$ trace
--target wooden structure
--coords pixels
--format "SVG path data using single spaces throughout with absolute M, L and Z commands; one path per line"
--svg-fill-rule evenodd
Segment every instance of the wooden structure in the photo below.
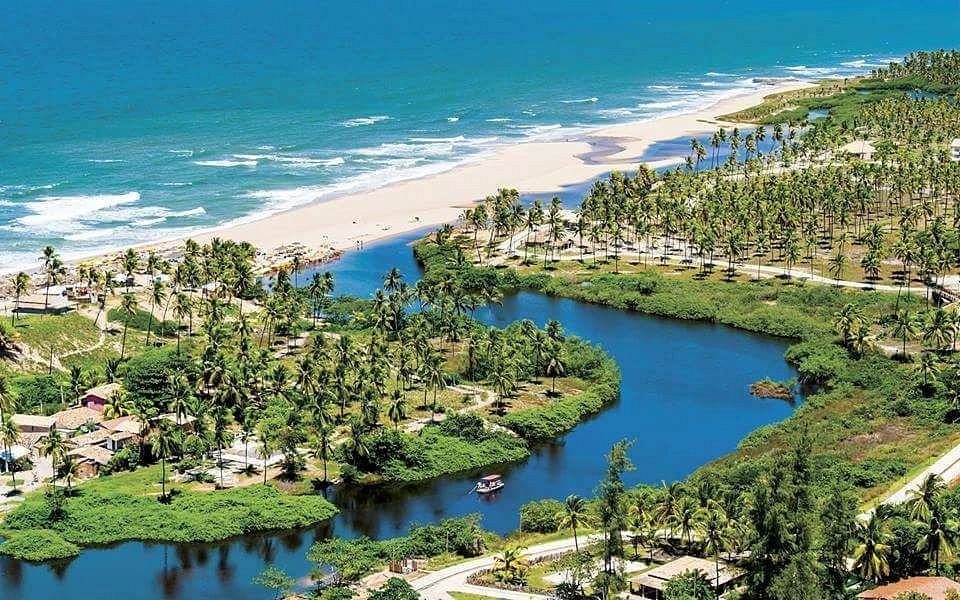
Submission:
M 673 578 L 689 571 L 701 572 L 713 588 L 722 594 L 732 588 L 743 574 L 724 561 L 720 561 L 719 578 L 717 572 L 715 561 L 689 556 L 682 556 L 669 562 L 638 575 L 630 580 L 630 593 L 640 597 L 655 600 L 661 600 L 668 582 Z

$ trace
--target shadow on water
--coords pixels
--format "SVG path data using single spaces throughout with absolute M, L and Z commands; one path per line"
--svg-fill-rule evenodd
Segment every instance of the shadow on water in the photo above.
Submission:
M 432 522 L 445 517 L 481 513 L 484 527 L 504 533 L 517 527 L 519 506 L 532 499 L 593 493 L 604 468 L 604 456 L 613 442 L 625 436 L 636 440 L 631 456 L 638 469 L 628 475 L 628 484 L 685 478 L 694 469 L 734 449 L 740 439 L 757 427 L 787 417 L 793 411 L 789 403 L 753 398 L 748 385 L 764 377 L 785 381 L 795 375 L 782 358 L 787 342 L 710 324 L 665 320 L 528 292 L 505 297 L 501 305 L 477 310 L 476 318 L 498 327 L 520 319 L 530 319 L 542 326 L 548 319 L 560 320 L 569 335 L 578 335 L 600 345 L 618 361 L 623 375 L 621 399 L 558 440 L 535 449 L 528 460 L 415 484 L 331 488 L 325 493 L 343 512 L 320 527 L 252 535 L 213 544 L 149 544 L 134 542 L 86 550 L 71 561 L 38 565 L 0 558 L 3 598 L 71 597 L 71 591 L 98 589 L 106 581 L 133 599 L 262 598 L 264 590 L 251 582 L 268 564 L 275 564 L 297 578 L 313 569 L 306 555 L 313 542 L 332 536 L 388 537 L 404 533 L 412 522 Z M 390 266 L 397 265 L 412 284 L 420 273 L 408 247 L 423 231 L 368 245 L 362 252 L 348 252 L 340 262 L 316 268 L 335 273 L 338 293 L 366 296 L 379 285 Z M 506 485 L 498 495 L 482 496 L 470 492 L 478 477 L 493 472 L 502 473 Z M 565 189 L 565 198 L 578 198 L 589 183 Z

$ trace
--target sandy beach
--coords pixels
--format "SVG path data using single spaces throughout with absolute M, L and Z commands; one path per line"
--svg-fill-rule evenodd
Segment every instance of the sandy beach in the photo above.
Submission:
M 522 193 L 551 192 L 568 185 L 580 183 L 612 170 L 634 171 L 645 150 L 655 142 L 713 130 L 722 123 L 715 120 L 716 115 L 731 113 L 760 103 L 766 95 L 811 86 L 808 82 L 793 81 L 767 87 L 755 92 L 726 99 L 698 111 L 649 121 L 617 125 L 595 131 L 577 140 L 542 143 L 522 143 L 503 148 L 491 157 L 424 178 L 401 182 L 370 191 L 321 201 L 262 219 L 196 236 L 199 242 L 218 237 L 248 242 L 265 249 L 296 241 L 311 247 L 327 246 L 343 250 L 355 248 L 358 240 L 369 241 L 455 220 L 466 208 L 502 187 L 516 188 Z M 614 138 L 623 151 L 606 154 L 599 160 L 586 160 L 581 156 L 595 149 L 590 140 Z M 664 160 L 662 164 L 673 164 L 675 160 Z M 663 165 L 650 163 L 651 168 Z
M 502 187 L 514 188 L 523 193 L 551 193 L 570 185 L 582 183 L 612 170 L 635 171 L 645 150 L 655 142 L 711 131 L 724 124 L 715 116 L 735 112 L 760 103 L 766 95 L 815 85 L 805 81 L 791 81 L 765 87 L 753 92 L 728 98 L 694 112 L 602 128 L 570 140 L 520 143 L 499 149 L 492 155 L 431 176 L 395 183 L 373 190 L 324 200 L 233 226 L 217 228 L 192 236 L 196 241 L 205 242 L 214 237 L 248 242 L 269 253 L 281 246 L 298 243 L 322 255 L 356 248 L 358 241 L 366 242 L 454 221 L 471 205 Z M 138 246 L 170 253 L 183 242 L 181 238 Z M 683 157 L 646 163 L 652 168 L 673 164 Z M 73 263 L 87 262 L 100 258 L 93 256 L 69 261 Z

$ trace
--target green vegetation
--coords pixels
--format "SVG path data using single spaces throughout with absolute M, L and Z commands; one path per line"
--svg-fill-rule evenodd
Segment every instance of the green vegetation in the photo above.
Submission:
M 321 522 L 336 514 L 337 509 L 320 496 L 290 496 L 271 486 L 258 485 L 208 493 L 179 488 L 168 503 L 157 502 L 160 470 L 157 466 L 134 472 L 105 477 L 81 486 L 61 505 L 51 493 L 30 495 L 3 520 L 3 531 L 13 535 L 12 540 L 19 540 L 29 533 L 40 531 L 59 542 L 59 546 L 105 544 L 128 540 L 189 542 L 218 540 L 258 531 L 303 527 Z M 32 560 L 46 560 L 38 546 L 38 554 L 26 557 Z M 28 546 L 20 544 L 9 548 L 23 553 Z M 7 547 L 0 545 L 0 552 L 5 552 Z
M 67 541 L 58 533 L 53 531 L 40 529 L 32 529 L 26 531 L 10 533 L 0 545 L 0 553 L 18 559 L 34 561 L 45 561 L 70 558 L 79 554 L 80 548 L 76 545 Z

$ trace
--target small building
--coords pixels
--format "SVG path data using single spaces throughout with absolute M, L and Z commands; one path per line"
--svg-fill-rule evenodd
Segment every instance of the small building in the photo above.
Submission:
M 960 138 L 954 138 L 950 143 L 950 159 L 955 162 L 960 162 Z
M 656 600 L 661 600 L 666 586 L 671 579 L 688 571 L 701 572 L 710 583 L 713 588 L 721 594 L 728 590 L 733 588 L 737 580 L 742 577 L 742 573 L 723 561 L 719 563 L 719 578 L 714 561 L 690 556 L 683 556 L 645 572 L 635 577 L 630 580 L 630 593 L 641 597 Z
M 90 478 L 99 475 L 100 469 L 104 466 L 108 464 L 113 454 L 106 449 L 99 446 L 84 446 L 66 453 L 77 462 L 81 477 Z
M 223 286 L 219 281 L 212 281 L 201 286 L 200 289 L 201 293 L 204 298 L 212 298 L 220 296 L 220 291 Z
M 872 160 L 876 153 L 876 149 L 870 141 L 866 140 L 855 140 L 841 147 L 840 150 L 857 158 L 868 161 Z
M 14 311 L 19 314 L 62 314 L 67 312 L 72 309 L 68 299 L 61 295 L 52 295 L 46 296 L 41 293 L 22 296 Z
M 21 433 L 41 433 L 45 434 L 50 432 L 54 429 L 55 423 L 55 418 L 51 416 L 23 414 L 13 414 L 12 419 L 13 423 L 18 427 Z
M 76 448 L 88 446 L 105 446 L 111 434 L 109 431 L 101 428 L 90 432 L 72 437 L 68 441 L 69 444 Z
M 914 592 L 922 594 L 934 600 L 945 600 L 948 591 L 952 590 L 960 592 L 960 584 L 946 577 L 911 577 L 889 584 L 881 586 L 859 593 L 856 598 L 872 600 L 891 600 L 909 592 Z
M 55 427 L 60 431 L 66 435 L 72 435 L 82 427 L 86 426 L 91 427 L 98 424 L 103 420 L 100 412 L 83 406 L 61 411 L 52 415 L 55 420 Z
M 120 390 L 120 384 L 116 383 L 107 383 L 87 390 L 80 399 L 80 405 L 102 412 L 105 404 L 109 400 Z

